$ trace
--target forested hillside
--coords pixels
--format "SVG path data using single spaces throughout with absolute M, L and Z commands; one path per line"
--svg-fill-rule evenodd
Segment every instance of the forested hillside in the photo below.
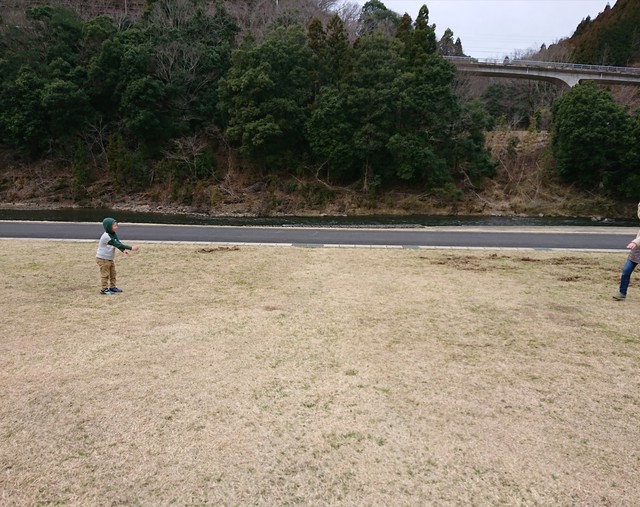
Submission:
M 640 63 L 640 3 L 636 0 L 617 0 L 613 7 L 607 6 L 604 11 L 594 19 L 587 17 L 580 24 L 568 42 L 574 53 L 574 62 L 579 63 L 618 66 L 633 66 Z
M 380 0 L 372 0 L 356 13 L 343 4 L 301 1 L 295 9 L 280 10 L 276 1 L 249 9 L 249 1 L 218 3 L 196 0 L 151 0 L 147 2 L 98 2 L 91 5 L 105 14 L 89 13 L 87 3 L 47 6 L 14 0 L 13 8 L 2 11 L 0 30 L 0 198 L 4 201 L 53 198 L 93 205 L 111 205 L 132 198 L 206 212 L 295 213 L 306 211 L 351 213 L 364 209 L 427 212 L 436 208 L 464 212 L 576 212 L 562 194 L 571 187 L 600 196 L 595 200 L 611 211 L 620 197 L 634 199 L 640 192 L 640 121 L 603 90 L 583 85 L 565 94 L 545 84 L 485 84 L 481 93 L 458 75 L 442 55 L 463 55 L 462 42 L 448 29 L 439 41 L 425 5 L 415 20 L 388 10 Z M 531 139 L 545 139 L 548 127 L 553 137 L 553 151 L 536 149 L 537 158 L 522 168 L 519 184 L 529 179 L 532 165 L 538 172 L 535 193 L 520 189 L 530 199 L 515 206 L 499 204 L 500 182 L 526 162 Z M 486 144 L 487 132 L 492 140 L 506 143 L 502 147 Z M 530 133 L 524 137 L 513 130 L 525 128 Z

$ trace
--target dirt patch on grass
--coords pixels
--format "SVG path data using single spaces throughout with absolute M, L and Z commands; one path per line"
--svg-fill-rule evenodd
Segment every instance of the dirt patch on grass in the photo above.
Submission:
M 366 249 L 242 248 L 219 250 L 226 255 L 204 255 L 190 246 L 143 244 L 140 252 L 116 258 L 122 294 L 101 297 L 93 244 L 28 241 L 0 241 L 2 320 L 0 324 L 0 503 L 11 506 L 44 504 L 125 505 L 634 505 L 640 493 L 640 344 L 633 312 L 640 300 L 640 290 L 634 279 L 625 303 L 612 302 L 624 254 L 504 253 Z
M 230 247 L 213 247 L 201 248 L 196 250 L 197 253 L 212 253 L 225 252 L 238 251 L 240 247 L 234 246 Z

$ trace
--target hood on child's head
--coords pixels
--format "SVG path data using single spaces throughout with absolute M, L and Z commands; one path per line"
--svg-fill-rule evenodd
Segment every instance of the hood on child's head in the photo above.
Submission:
M 103 225 L 104 230 L 109 234 L 113 234 L 113 224 L 118 222 L 113 218 L 105 218 L 102 223 Z

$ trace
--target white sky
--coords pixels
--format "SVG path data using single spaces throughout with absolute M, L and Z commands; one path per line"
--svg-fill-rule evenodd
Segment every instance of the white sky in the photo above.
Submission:
M 608 2 L 613 8 L 616 0 L 381 0 L 387 8 L 400 14 L 408 13 L 414 21 L 421 6 L 426 4 L 429 11 L 429 24 L 436 24 L 436 32 L 439 39 L 447 27 L 454 31 L 454 38 L 460 38 L 466 55 L 478 58 L 502 58 L 518 50 L 539 49 L 543 42 L 548 46 L 562 38 L 571 36 L 580 22 L 589 15 L 593 19 L 604 10 Z M 364 5 L 367 0 L 358 0 L 359 4 Z

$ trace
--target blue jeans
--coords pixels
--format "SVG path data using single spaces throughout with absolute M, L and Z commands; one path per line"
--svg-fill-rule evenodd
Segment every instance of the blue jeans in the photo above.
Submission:
M 620 289 L 619 290 L 621 294 L 626 295 L 628 286 L 629 286 L 631 275 L 638 264 L 630 260 L 627 260 L 623 268 L 622 273 L 620 285 Z

